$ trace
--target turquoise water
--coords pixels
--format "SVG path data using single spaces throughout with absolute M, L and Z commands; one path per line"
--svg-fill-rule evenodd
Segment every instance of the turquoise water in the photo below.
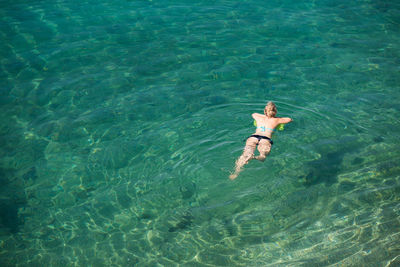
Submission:
M 398 266 L 400 262 L 400 153 L 399 149 L 400 125 L 400 4 L 395 1 L 259 1 L 161 1 L 93 0 L 73 1 L 17 0 L 0 2 L 0 260 L 1 266 L 346 266 Z M 291 116 L 295 121 L 275 135 L 271 154 L 264 163 L 251 162 L 234 182 L 228 176 L 243 148 L 243 139 L 254 132 L 251 112 L 261 113 L 266 101 L 276 101 L 279 116 Z

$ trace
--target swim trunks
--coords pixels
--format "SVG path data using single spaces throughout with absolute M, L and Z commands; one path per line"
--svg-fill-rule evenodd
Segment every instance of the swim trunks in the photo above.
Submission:
M 269 141 L 271 145 L 273 145 L 273 141 L 268 137 L 259 135 L 252 135 L 247 138 L 254 137 L 258 139 L 258 141 L 259 143 L 261 139 L 265 139 Z

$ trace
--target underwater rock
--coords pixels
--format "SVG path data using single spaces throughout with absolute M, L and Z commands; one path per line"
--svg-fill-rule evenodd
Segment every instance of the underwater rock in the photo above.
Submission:
M 353 190 L 356 186 L 356 184 L 350 181 L 344 181 L 340 182 L 340 183 L 338 188 L 339 192 L 347 192 Z
M 141 220 L 150 220 L 154 218 L 155 218 L 155 216 L 152 212 L 148 211 L 146 211 L 142 213 L 138 218 Z
M 180 188 L 179 189 L 182 195 L 182 199 L 188 199 L 192 197 L 195 193 L 196 188 L 196 184 L 194 183 L 190 184 L 192 185 L 180 186 Z
M 189 227 L 193 224 L 193 220 L 194 218 L 190 212 L 186 212 L 182 217 L 180 221 L 174 226 L 169 228 L 169 232 L 175 232 L 175 231 L 187 229 Z
M 36 180 L 38 176 L 37 177 L 36 168 L 34 167 L 32 167 L 21 177 L 26 181 L 30 179 L 32 180 Z
M 11 169 L 0 168 L 0 187 L 3 188 L 3 186 L 4 186 L 10 183 L 10 181 L 9 177 L 13 176 L 14 175 L 14 171 L 15 170 Z
M 365 160 L 359 157 L 356 157 L 351 163 L 352 165 L 356 165 L 360 164 Z
M 207 98 L 207 102 L 208 101 L 210 105 L 219 105 L 224 104 L 228 102 L 227 98 L 223 96 L 210 96 Z
M 23 223 L 21 219 L 19 218 L 18 213 L 18 209 L 21 206 L 11 199 L 1 199 L 0 202 L 0 228 L 5 228 L 11 233 L 17 233 L 21 224 Z

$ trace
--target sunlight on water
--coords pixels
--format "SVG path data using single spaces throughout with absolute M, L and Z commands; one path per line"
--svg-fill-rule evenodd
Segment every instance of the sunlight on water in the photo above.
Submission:
M 233 1 L 68 1 L 20 1 L 0 2 L 0 108 L 0 191 L 0 266 L 399 266 L 399 229 L 400 223 L 399 184 L 400 82 L 399 67 L 400 61 L 399 4 L 385 1 Z M 254 131 L 252 112 L 262 112 L 266 102 L 272 100 L 277 104 L 279 116 L 291 116 L 295 121 L 275 134 L 272 151 L 264 163 L 250 162 L 234 182 L 227 178 L 244 146 L 243 140 Z

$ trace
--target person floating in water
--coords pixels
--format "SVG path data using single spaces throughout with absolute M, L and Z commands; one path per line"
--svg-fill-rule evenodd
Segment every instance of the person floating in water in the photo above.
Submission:
M 271 138 L 273 133 L 278 125 L 282 124 L 286 124 L 293 121 L 292 119 L 287 117 L 283 118 L 275 117 L 277 113 L 277 108 L 273 102 L 268 102 L 264 109 L 264 114 L 255 113 L 251 114 L 255 121 L 257 127 L 255 133 L 247 138 L 245 147 L 241 156 L 237 159 L 235 168 L 235 172 L 228 177 L 232 180 L 236 179 L 240 172 L 243 166 L 248 163 L 252 159 L 256 159 L 263 162 L 267 156 L 270 152 L 273 142 Z M 254 153 L 256 146 L 260 154 L 258 156 L 254 156 Z

